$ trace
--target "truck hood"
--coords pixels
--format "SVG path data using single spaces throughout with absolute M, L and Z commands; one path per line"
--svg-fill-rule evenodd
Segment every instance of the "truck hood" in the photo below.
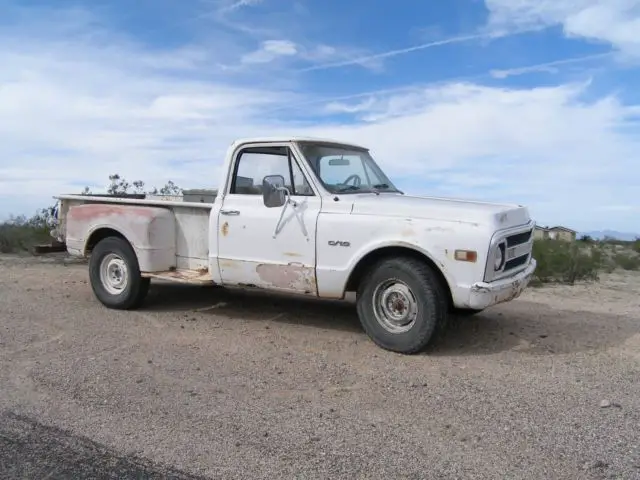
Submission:
M 501 204 L 458 199 L 389 194 L 356 194 L 351 213 L 358 215 L 376 215 L 462 222 L 479 225 L 488 226 L 496 230 L 500 230 L 526 224 L 531 220 L 527 207 L 517 205 Z

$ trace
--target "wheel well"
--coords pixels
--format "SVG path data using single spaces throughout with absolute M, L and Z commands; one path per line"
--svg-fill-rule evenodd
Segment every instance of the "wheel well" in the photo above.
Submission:
M 350 275 L 349 279 L 346 286 L 346 291 L 356 291 L 360 282 L 371 266 L 383 259 L 393 257 L 409 257 L 420 261 L 428 265 L 434 272 L 440 283 L 443 290 L 446 294 L 449 308 L 453 308 L 453 300 L 451 290 L 445 277 L 440 268 L 428 257 L 414 249 L 403 247 L 385 247 L 373 251 L 364 256 L 358 263 Z
M 102 240 L 109 237 L 117 237 L 127 240 L 120 232 L 110 228 L 100 228 L 93 232 L 90 236 L 86 244 L 85 251 L 85 255 L 91 253 L 95 246 Z

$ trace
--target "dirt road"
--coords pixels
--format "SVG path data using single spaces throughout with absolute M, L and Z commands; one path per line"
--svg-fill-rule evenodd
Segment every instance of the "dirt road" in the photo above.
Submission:
M 456 320 L 435 350 L 428 355 L 400 356 L 376 348 L 360 329 L 353 305 L 310 301 L 205 288 L 153 284 L 145 309 L 134 312 L 107 311 L 94 300 L 84 265 L 63 265 L 58 261 L 2 257 L 0 270 L 0 478 L 385 478 L 568 478 L 640 478 L 640 276 L 611 276 L 598 286 L 531 290 L 514 302 L 491 309 L 473 318 Z

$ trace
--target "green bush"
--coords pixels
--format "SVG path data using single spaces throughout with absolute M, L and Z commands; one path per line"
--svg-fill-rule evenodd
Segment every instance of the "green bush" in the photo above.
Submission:
M 49 221 L 51 213 L 47 208 L 39 212 L 31 218 L 21 217 L 10 218 L 10 220 L 0 224 L 0 253 L 15 253 L 29 250 L 32 246 L 42 243 L 50 243 L 52 239 L 50 235 L 51 227 Z
M 640 257 L 632 254 L 627 254 L 619 253 L 614 256 L 615 265 L 620 267 L 626 270 L 634 271 L 640 269 Z
M 538 263 L 535 275 L 537 282 L 542 283 L 558 282 L 572 285 L 577 281 L 597 281 L 599 277 L 599 271 L 604 267 L 603 253 L 601 248 L 595 245 L 551 239 L 534 240 L 533 251 L 533 256 Z

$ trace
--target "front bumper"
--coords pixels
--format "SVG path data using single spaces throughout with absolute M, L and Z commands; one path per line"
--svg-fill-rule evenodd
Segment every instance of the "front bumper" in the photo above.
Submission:
M 510 301 L 520 296 L 528 285 L 535 271 L 537 264 L 536 260 L 532 258 L 526 269 L 510 277 L 505 278 L 492 282 L 478 282 L 472 285 L 469 300 L 469 308 L 481 310 L 496 304 Z

